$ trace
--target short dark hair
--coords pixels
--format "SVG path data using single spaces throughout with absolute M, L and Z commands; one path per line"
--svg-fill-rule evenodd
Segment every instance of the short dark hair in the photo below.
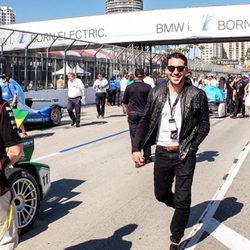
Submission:
M 144 76 L 144 70 L 142 69 L 136 69 L 135 72 L 135 76 L 139 78 L 143 78 Z
M 185 55 L 179 52 L 175 52 L 173 53 L 168 55 L 167 58 L 167 64 L 166 64 L 168 67 L 168 63 L 171 58 L 181 59 L 185 62 L 184 63 L 186 67 L 188 63 L 188 61 Z

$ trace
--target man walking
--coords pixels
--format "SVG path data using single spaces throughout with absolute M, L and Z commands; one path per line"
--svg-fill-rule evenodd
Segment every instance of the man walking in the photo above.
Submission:
M 150 93 L 145 110 L 139 124 L 138 124 L 132 150 L 132 156 L 136 165 L 143 165 L 143 159 L 139 149 L 156 143 L 156 148 L 154 170 L 154 186 L 156 199 L 175 209 L 170 228 L 171 234 L 170 238 L 171 242 L 170 249 L 179 249 L 179 244 L 183 236 L 189 218 L 191 202 L 191 188 L 196 161 L 196 153 L 200 144 L 205 138 L 209 132 L 210 127 L 208 103 L 205 92 L 198 88 L 192 85 L 189 79 L 185 77 L 188 71 L 187 63 L 187 59 L 182 53 L 172 53 L 167 59 L 167 74 L 169 81 L 165 84 L 155 88 Z M 172 186 L 175 177 L 175 192 L 172 191 Z
M 103 78 L 103 76 L 101 72 L 100 74 L 99 72 L 98 77 L 95 81 L 93 85 L 94 90 L 95 88 L 96 94 L 96 102 L 97 114 L 97 118 L 101 118 L 100 117 L 104 118 L 105 109 L 106 91 L 108 87 L 108 83 L 107 79 Z
M 128 86 L 127 87 L 124 94 L 123 103 L 128 119 L 130 133 L 131 143 L 133 145 L 137 126 L 141 118 L 147 102 L 148 95 L 151 89 L 152 89 L 150 85 L 143 82 L 144 74 L 144 70 L 142 69 L 136 69 L 135 74 L 135 79 L 134 83 Z M 143 149 L 144 155 L 144 162 L 142 163 L 146 164 L 150 162 L 151 149 L 150 146 L 148 147 L 144 147 Z M 140 165 L 136 165 L 136 167 L 140 167 Z
M 22 146 L 21 142 L 12 111 L 9 105 L 6 101 L 2 99 L 2 93 L 0 87 L 0 249 L 16 249 L 18 242 L 17 221 L 17 217 L 15 209 L 14 204 L 12 204 L 12 197 L 9 186 L 5 177 L 5 171 L 9 166 L 13 164 L 21 157 L 22 153 Z M 8 147 L 8 151 L 6 154 L 6 147 Z
M 71 126 L 74 126 L 76 123 L 76 127 L 80 127 L 81 105 L 81 99 L 83 99 L 85 98 L 84 91 L 84 86 L 82 82 L 78 77 L 77 79 L 75 73 L 71 72 L 69 72 L 67 76 L 68 76 L 68 99 L 67 110 L 72 122 L 71 121 Z M 73 110 L 75 109 L 75 115 L 73 111 Z

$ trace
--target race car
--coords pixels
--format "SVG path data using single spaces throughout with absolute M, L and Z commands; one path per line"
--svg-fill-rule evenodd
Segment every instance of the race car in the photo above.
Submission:
M 22 157 L 18 162 L 14 164 L 13 168 L 8 168 L 6 175 L 8 179 L 12 189 L 13 193 L 13 200 L 16 206 L 18 221 L 18 230 L 20 234 L 24 233 L 32 226 L 36 219 L 38 215 L 39 211 L 40 203 L 44 198 L 49 191 L 51 186 L 50 177 L 50 169 L 48 165 L 36 162 L 30 161 L 34 150 L 34 140 L 32 137 L 22 138 L 24 153 Z
M 29 106 L 25 104 L 20 103 L 18 104 L 18 108 L 22 110 L 29 112 L 24 121 L 24 125 L 30 126 L 35 125 L 40 125 L 38 124 L 44 125 L 44 124 L 53 126 L 57 126 L 61 124 L 62 112 L 62 107 L 55 103 L 59 100 L 55 99 L 35 99 L 29 98 L 28 100 Z M 42 108 L 38 110 L 32 109 L 32 103 L 35 102 L 50 102 L 51 104 Z M 27 99 L 26 102 L 27 104 Z
M 205 86 L 201 89 L 205 92 L 208 99 L 208 103 L 209 109 L 210 114 L 214 115 L 218 117 L 225 117 L 227 113 L 226 110 L 225 97 L 224 93 L 220 88 L 213 86 Z

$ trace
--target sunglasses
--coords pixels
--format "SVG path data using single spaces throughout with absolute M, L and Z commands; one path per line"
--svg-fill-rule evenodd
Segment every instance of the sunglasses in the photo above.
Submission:
M 172 74 L 175 70 L 176 68 L 178 72 L 183 72 L 186 66 L 181 65 L 179 66 L 167 66 L 167 68 Z

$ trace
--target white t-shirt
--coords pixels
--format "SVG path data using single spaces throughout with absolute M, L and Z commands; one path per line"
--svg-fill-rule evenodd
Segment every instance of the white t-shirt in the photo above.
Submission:
M 107 79 L 103 78 L 102 79 L 102 80 L 97 79 L 97 81 L 96 79 L 93 85 L 94 90 L 95 88 L 96 93 L 106 93 L 106 91 L 108 87 L 108 83 Z
M 125 91 L 126 87 L 127 87 L 128 79 L 127 79 L 124 77 L 123 77 L 120 82 L 120 89 L 121 91 Z
M 181 114 L 180 99 L 178 101 L 175 107 L 174 112 L 174 118 L 176 123 L 177 131 L 177 139 L 172 139 L 170 138 L 171 132 L 169 124 L 169 119 L 171 119 L 171 113 L 169 104 L 168 99 L 167 100 L 163 108 L 159 125 L 158 132 L 156 140 L 156 145 L 163 146 L 178 146 L 179 144 L 179 136 L 181 128 L 181 124 L 182 120 Z M 178 96 L 170 96 L 171 103 L 171 107 L 175 101 L 177 97 Z
M 149 77 L 151 76 L 146 76 L 143 80 L 144 82 L 148 84 L 153 88 L 155 87 L 155 84 L 153 78 Z
M 68 97 L 70 98 L 74 98 L 84 96 L 84 87 L 83 82 L 78 78 L 76 78 L 72 81 L 68 81 Z

